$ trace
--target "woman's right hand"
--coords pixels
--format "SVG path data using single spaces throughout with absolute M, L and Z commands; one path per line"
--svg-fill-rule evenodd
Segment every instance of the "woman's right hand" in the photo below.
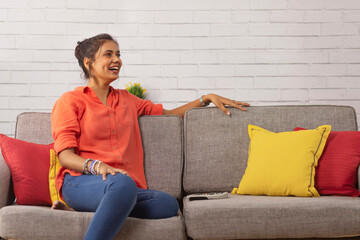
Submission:
M 102 175 L 105 182 L 107 174 L 115 175 L 116 173 L 120 173 L 129 176 L 127 172 L 121 169 L 112 167 L 107 164 L 102 162 L 100 165 L 99 170 L 97 173 L 98 175 Z M 96 169 L 97 169 L 97 164 L 95 165 Z

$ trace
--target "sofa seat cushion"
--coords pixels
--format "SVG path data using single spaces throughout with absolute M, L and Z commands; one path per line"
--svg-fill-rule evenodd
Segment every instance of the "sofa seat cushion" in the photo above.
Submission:
M 57 210 L 52 210 L 48 207 L 12 205 L 0 209 L 0 236 L 5 239 L 25 239 L 30 240 L 41 239 L 54 240 L 61 239 L 74 240 L 83 239 L 83 238 L 94 213 L 84 212 L 76 212 Z M 186 239 L 185 227 L 182 216 L 179 215 L 171 218 L 156 220 L 149 220 L 132 218 L 128 218 L 124 224 L 121 230 L 115 239 L 161 239 L 165 240 L 172 239 L 182 240 Z
M 321 238 L 351 236 L 360 236 L 360 198 L 333 196 L 323 196 L 316 198 L 288 197 L 284 197 L 237 195 L 231 195 L 226 199 L 189 201 L 188 197 L 184 198 L 184 215 L 188 236 L 194 239 L 241 239 L 272 238 L 313 238 L 317 237 Z

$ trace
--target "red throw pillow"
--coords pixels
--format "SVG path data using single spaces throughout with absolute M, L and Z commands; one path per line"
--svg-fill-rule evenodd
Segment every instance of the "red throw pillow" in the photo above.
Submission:
M 11 172 L 15 195 L 17 200 L 17 204 L 22 205 L 52 205 L 49 190 L 49 182 L 48 178 L 49 174 L 50 158 L 50 149 L 53 148 L 53 144 L 45 145 L 37 144 L 24 141 L 8 137 L 6 135 L 0 134 L 0 142 L 1 152 Z
M 320 159 L 316 168 L 315 181 L 315 187 L 321 195 L 328 195 L 349 196 L 356 197 L 360 195 L 360 193 L 356 186 L 357 186 L 357 169 L 360 163 L 360 132 L 356 131 L 331 131 Z M 295 128 L 294 131 L 307 130 L 303 128 Z

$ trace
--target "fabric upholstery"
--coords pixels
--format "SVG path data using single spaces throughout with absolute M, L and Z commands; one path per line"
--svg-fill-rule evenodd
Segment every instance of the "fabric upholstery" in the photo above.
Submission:
M 11 175 L 10 170 L 2 156 L 1 151 L 0 152 L 0 208 L 4 206 L 8 205 L 14 202 L 14 196 L 11 179 Z
M 353 108 L 345 106 L 323 106 L 269 106 L 259 107 L 255 106 L 248 108 L 247 113 L 231 107 L 229 108 L 231 116 L 225 115 L 221 110 L 214 107 L 206 108 L 195 108 L 187 111 L 184 118 L 184 144 L 185 154 L 184 177 L 183 183 L 185 192 L 190 193 L 217 191 L 231 191 L 234 186 L 238 185 L 245 171 L 247 165 L 249 141 L 247 130 L 249 124 L 260 126 L 270 131 L 277 132 L 292 131 L 295 127 L 300 126 L 310 129 L 313 129 L 321 125 L 331 125 L 333 131 L 357 131 L 356 113 Z
M 185 220 L 188 236 L 194 239 L 254 239 L 277 238 L 324 238 L 350 236 L 360 235 L 360 219 L 359 215 L 360 209 L 360 199 L 356 198 L 335 196 L 323 196 L 316 198 L 288 197 L 256 196 L 249 196 L 230 195 L 228 199 L 188 201 L 188 197 L 184 198 L 184 208 L 183 212 Z
M 72 212 L 68 211 L 52 210 L 48 207 L 28 206 L 23 206 L 13 205 L 0 209 L 0 236 L 6 239 L 19 239 L 36 240 L 40 239 L 53 240 L 63 239 L 70 240 L 76 240 L 83 239 L 87 228 L 92 218 L 93 213 L 83 212 Z M 148 220 L 132 218 L 128 218 L 124 224 L 121 230 L 115 239 L 127 240 L 134 239 L 145 240 L 158 239 L 169 240 L 167 239 L 181 240 L 185 240 L 185 228 L 181 215 L 167 219 L 153 220 Z

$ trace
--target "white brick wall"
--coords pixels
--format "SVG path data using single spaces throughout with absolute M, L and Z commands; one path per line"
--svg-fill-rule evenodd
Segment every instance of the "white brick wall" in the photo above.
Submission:
M 49 0 L 45 1 L 27 0 L 8 1 L 0 0 L 0 132 L 13 136 L 16 116 L 23 111 L 50 111 L 57 98 L 63 93 L 87 82 L 80 78 L 81 72 L 73 53 L 77 41 L 104 32 L 110 33 L 118 40 L 124 65 L 119 80 L 112 84 L 121 89 L 127 82 L 140 82 L 147 91 L 149 100 L 163 103 L 166 108 L 174 108 L 210 92 L 245 101 L 249 101 L 254 105 L 317 104 L 349 105 L 354 107 L 360 117 L 360 0 L 161 0 L 127 0 L 123 1 L 109 0 Z

